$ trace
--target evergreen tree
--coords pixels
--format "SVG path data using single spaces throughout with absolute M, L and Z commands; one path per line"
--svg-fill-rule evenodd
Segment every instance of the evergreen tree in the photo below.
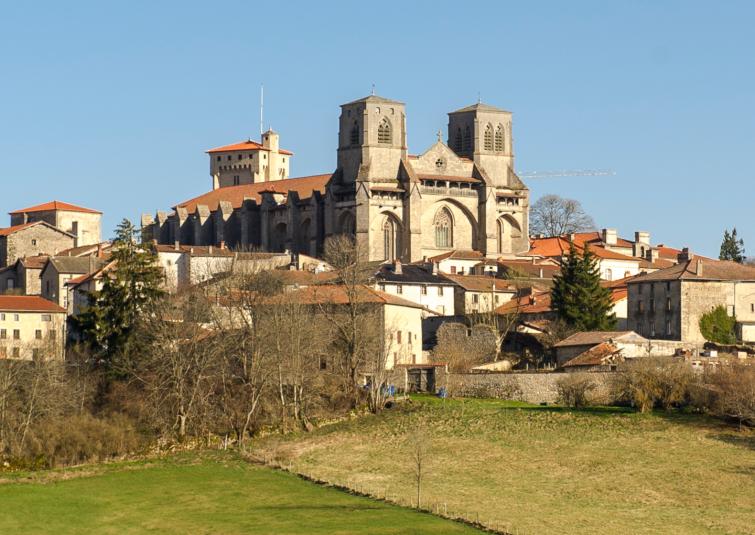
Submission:
M 561 263 L 561 273 L 555 276 L 552 292 L 552 306 L 559 318 L 569 326 L 579 330 L 589 331 L 602 330 L 612 330 L 616 324 L 616 318 L 612 310 L 611 290 L 600 285 L 600 274 L 597 260 L 587 247 L 581 255 L 572 242 L 568 256 Z
M 743 239 L 738 239 L 735 226 L 730 234 L 728 229 L 725 230 L 723 240 L 721 245 L 719 259 L 722 260 L 727 260 L 742 263 L 745 261 L 745 252 Z
M 125 218 L 118 227 L 112 250 L 109 267 L 103 277 L 102 290 L 91 293 L 89 297 L 90 305 L 78 318 L 77 323 L 85 339 L 105 361 L 111 361 L 116 352 L 125 348 L 131 341 L 133 329 L 139 320 L 148 316 L 150 311 L 163 296 L 163 273 L 157 261 L 156 252 L 146 244 L 137 242 L 136 237 L 137 232 L 131 222 Z

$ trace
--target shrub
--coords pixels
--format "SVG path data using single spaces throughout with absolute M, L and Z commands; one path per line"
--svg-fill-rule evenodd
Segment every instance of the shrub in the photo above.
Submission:
M 686 363 L 667 358 L 654 358 L 646 357 L 634 359 L 626 363 L 619 372 L 613 376 L 612 387 L 613 395 L 616 401 L 630 404 L 642 412 L 648 412 L 656 406 L 660 406 L 666 409 L 683 405 L 688 402 L 690 389 L 695 379 L 692 371 Z
M 557 388 L 559 401 L 565 405 L 575 408 L 580 408 L 589 405 L 590 399 L 590 393 L 595 390 L 597 385 L 589 378 L 582 375 L 568 373 L 562 378 L 557 381 Z
M 699 408 L 708 411 L 715 416 L 723 418 L 732 418 L 737 420 L 740 426 L 745 424 L 755 425 L 755 367 L 735 364 L 730 366 L 726 366 L 707 374 L 704 379 L 708 395 L 705 399 L 707 406 Z
M 723 305 L 719 305 L 701 317 L 699 321 L 699 326 L 701 333 L 707 340 L 720 344 L 736 344 L 736 331 L 735 333 L 736 319 L 728 315 L 726 309 Z

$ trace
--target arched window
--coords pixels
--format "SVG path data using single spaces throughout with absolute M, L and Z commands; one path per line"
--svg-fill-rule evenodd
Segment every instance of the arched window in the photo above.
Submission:
M 463 145 L 462 150 L 463 152 L 467 152 L 471 151 L 471 143 L 472 145 L 471 136 L 471 131 L 469 126 L 468 125 L 465 129 L 463 140 Z
M 449 248 L 453 247 L 453 221 L 450 213 L 447 208 L 442 208 L 436 215 L 433 222 L 435 234 L 435 246 L 438 248 Z
M 383 226 L 384 256 L 384 260 L 393 261 L 399 256 L 398 252 L 399 248 L 399 239 L 398 224 L 394 218 L 390 216 L 386 216 Z
M 485 126 L 484 139 L 484 149 L 489 151 L 493 151 L 493 127 L 489 124 Z
M 462 149 L 462 130 L 459 126 L 457 129 L 455 140 L 454 147 L 457 152 L 460 152 Z
M 378 143 L 383 144 L 392 144 L 392 137 L 391 124 L 387 118 L 383 118 L 378 128 Z
M 495 135 L 495 151 L 502 152 L 505 150 L 505 135 L 504 128 L 500 125 L 498 125 Z
M 297 252 L 303 254 L 310 254 L 310 241 L 311 219 L 307 219 L 301 223 L 298 231 L 297 248 Z
M 497 251 L 499 254 L 503 253 L 504 239 L 504 233 L 505 227 L 503 221 L 499 219 L 497 222 L 496 234 L 497 242 Z
M 359 143 L 359 137 L 360 139 L 358 123 L 355 120 L 350 133 L 350 144 L 353 145 L 358 145 Z
M 339 218 L 339 223 L 338 228 L 340 234 L 349 235 L 353 235 L 355 232 L 355 222 L 353 214 L 349 210 L 341 214 Z

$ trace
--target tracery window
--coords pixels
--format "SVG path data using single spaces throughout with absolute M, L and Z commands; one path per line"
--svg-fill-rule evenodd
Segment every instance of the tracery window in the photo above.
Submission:
M 463 145 L 462 150 L 463 152 L 467 152 L 471 151 L 471 131 L 469 126 L 468 125 L 465 129 L 463 141 Z
M 358 145 L 359 143 L 359 130 L 358 123 L 355 121 L 352 127 L 350 134 L 350 144 L 353 145 Z
M 456 133 L 455 141 L 454 143 L 454 147 L 457 152 L 461 151 L 463 146 L 462 137 L 462 131 L 460 127 L 458 127 Z
M 484 149 L 489 151 L 493 151 L 493 127 L 489 124 L 485 126 L 484 139 Z
M 383 144 L 392 144 L 392 131 L 390 122 L 387 118 L 383 118 L 378 128 L 378 143 Z
M 384 222 L 383 226 L 384 256 L 385 260 L 392 261 L 396 260 L 398 253 L 398 233 L 397 222 L 392 217 L 387 216 Z
M 434 219 L 435 245 L 438 248 L 451 248 L 453 245 L 453 221 L 450 213 L 446 208 L 442 208 L 436 215 Z
M 498 125 L 495 135 L 495 151 L 502 152 L 504 151 L 505 143 L 505 133 L 503 127 L 500 125 Z

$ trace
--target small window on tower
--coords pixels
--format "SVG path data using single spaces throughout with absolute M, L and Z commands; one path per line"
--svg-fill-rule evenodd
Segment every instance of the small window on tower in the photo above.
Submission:
M 240 154 L 238 156 L 238 160 L 242 160 L 243 156 L 244 155 Z
M 221 156 L 217 156 L 217 161 L 221 161 Z
M 36 239 L 32 239 L 31 242 L 33 246 L 36 246 L 37 245 L 37 241 Z
M 231 161 L 232 159 L 232 155 L 228 155 L 227 158 L 228 161 Z

